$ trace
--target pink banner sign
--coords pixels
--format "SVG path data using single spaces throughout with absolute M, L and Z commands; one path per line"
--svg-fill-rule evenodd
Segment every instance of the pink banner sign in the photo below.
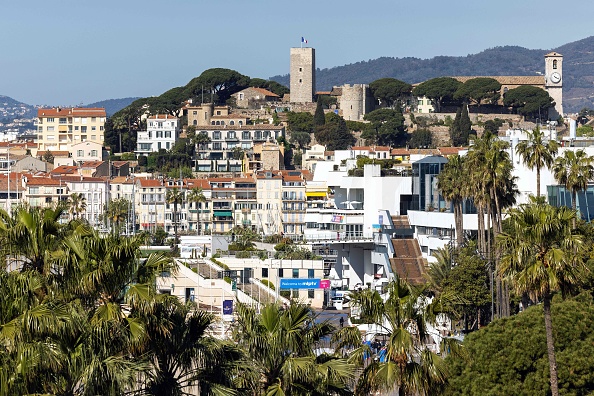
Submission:
M 330 287 L 330 280 L 320 280 L 320 288 L 323 289 L 329 289 Z

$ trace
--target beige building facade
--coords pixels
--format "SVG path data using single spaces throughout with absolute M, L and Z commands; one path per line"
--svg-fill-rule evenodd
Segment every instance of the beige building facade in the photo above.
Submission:
M 290 101 L 296 103 L 308 103 L 313 102 L 316 84 L 315 77 L 315 48 L 290 48 Z
M 104 139 L 104 126 L 106 119 L 106 113 L 104 108 L 51 108 L 49 109 L 39 109 L 36 122 L 38 150 L 44 150 L 57 151 L 61 150 L 70 151 L 72 145 L 82 142 L 91 141 L 103 145 Z

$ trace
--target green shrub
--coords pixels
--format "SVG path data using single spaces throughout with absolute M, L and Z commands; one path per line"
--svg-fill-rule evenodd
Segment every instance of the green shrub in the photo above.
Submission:
M 273 283 L 266 279 L 262 279 L 264 280 L 261 280 L 261 283 L 265 285 L 270 288 L 270 289 L 274 291 L 275 289 L 275 285 L 274 287 Z

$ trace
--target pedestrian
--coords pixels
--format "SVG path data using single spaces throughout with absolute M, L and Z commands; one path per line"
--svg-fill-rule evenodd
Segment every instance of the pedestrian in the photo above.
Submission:
M 345 318 L 341 317 L 339 322 L 340 322 L 341 329 L 344 325 L 344 319 Z

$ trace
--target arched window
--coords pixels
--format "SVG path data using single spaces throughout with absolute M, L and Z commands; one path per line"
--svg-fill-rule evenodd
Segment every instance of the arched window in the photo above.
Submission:
M 553 69 L 557 69 L 557 62 L 558 62 L 557 60 L 553 60 Z
M 239 125 L 243 125 L 243 121 L 240 120 L 239 123 Z
M 220 121 L 216 121 L 215 125 L 220 125 Z
M 215 125 L 215 121 L 211 121 L 211 125 Z
M 508 87 L 504 87 L 503 91 L 504 93 L 504 94 L 508 92 L 509 88 L 508 90 Z
M 193 125 L 196 126 L 197 124 L 197 120 L 193 120 Z
M 234 121 L 232 119 L 230 122 L 230 125 L 234 125 Z

